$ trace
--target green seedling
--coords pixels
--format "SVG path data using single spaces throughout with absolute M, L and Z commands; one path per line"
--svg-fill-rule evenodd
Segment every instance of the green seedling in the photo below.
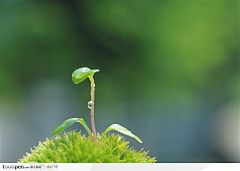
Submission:
M 91 123 L 92 133 L 89 128 L 85 122 L 82 118 L 71 118 L 66 120 L 55 128 L 52 132 L 52 135 L 55 135 L 60 133 L 65 129 L 76 122 L 78 122 L 82 124 L 83 126 L 87 131 L 89 135 L 89 137 L 92 137 L 93 142 L 96 142 L 97 140 L 97 136 L 94 119 L 94 110 L 95 90 L 95 84 L 94 79 L 93 77 L 96 72 L 100 72 L 99 71 L 98 69 L 92 69 L 92 70 L 86 67 L 81 68 L 77 69 L 72 73 L 72 79 L 75 84 L 78 84 L 82 82 L 86 79 L 89 78 L 91 85 L 91 94 L 90 92 L 91 97 L 91 101 L 88 102 L 88 106 L 91 110 L 91 114 L 90 112 L 91 118 Z M 118 124 L 112 124 L 104 131 L 103 136 L 107 136 L 106 135 L 109 131 L 114 130 L 119 132 L 123 134 L 133 138 L 137 140 L 138 142 L 142 143 L 141 139 L 139 138 L 130 131 L 124 127 Z
M 143 151 L 143 149 L 138 151 L 128 145 L 129 143 L 124 137 L 118 134 L 110 134 L 109 131 L 114 130 L 119 132 L 122 134 L 135 138 L 138 142 L 143 143 L 140 139 L 130 131 L 124 127 L 118 124 L 113 124 L 108 127 L 103 133 L 97 133 L 96 130 L 94 120 L 94 111 L 95 85 L 93 77 L 95 73 L 100 71 L 98 69 L 92 70 L 88 68 L 84 67 L 78 69 L 74 71 L 72 75 L 72 79 L 75 84 L 79 84 L 86 79 L 89 78 L 91 85 L 91 99 L 89 103 L 88 101 L 88 106 L 91 110 L 91 124 L 92 132 L 89 128 L 85 122 L 82 118 L 71 118 L 66 120 L 59 125 L 52 131 L 52 135 L 56 135 L 50 139 L 47 138 L 44 142 L 39 142 L 38 146 L 34 146 L 34 149 L 30 148 L 32 153 L 27 152 L 25 156 L 17 161 L 20 163 L 152 163 L 156 162 L 155 157 L 153 158 L 147 156 L 148 152 Z M 82 136 L 81 131 L 72 131 L 61 133 L 63 130 L 77 122 L 83 125 L 89 135 L 88 138 L 84 133 Z

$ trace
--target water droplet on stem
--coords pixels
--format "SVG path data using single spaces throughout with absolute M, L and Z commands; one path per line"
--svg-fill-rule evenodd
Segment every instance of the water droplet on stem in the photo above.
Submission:
M 92 107 L 92 101 L 89 101 L 88 104 L 88 108 L 91 109 Z

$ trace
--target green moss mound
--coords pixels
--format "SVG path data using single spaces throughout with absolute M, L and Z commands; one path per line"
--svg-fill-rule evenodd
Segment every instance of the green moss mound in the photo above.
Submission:
M 72 131 L 56 136 L 51 140 L 47 139 L 43 142 L 39 142 L 39 146 L 35 147 L 35 150 L 31 149 L 31 153 L 26 153 L 26 156 L 22 156 L 24 157 L 17 162 L 22 163 L 28 163 L 32 162 L 37 163 L 48 163 L 52 162 L 57 163 L 152 163 L 156 162 L 155 158 L 148 157 L 147 154 L 148 152 L 141 151 L 144 149 L 137 151 L 132 147 L 128 146 L 129 142 L 124 141 L 124 138 L 118 134 L 116 135 L 112 134 L 107 136 L 102 135 L 98 135 L 98 141 L 94 143 L 90 138 L 80 134 L 82 133 L 75 131 Z

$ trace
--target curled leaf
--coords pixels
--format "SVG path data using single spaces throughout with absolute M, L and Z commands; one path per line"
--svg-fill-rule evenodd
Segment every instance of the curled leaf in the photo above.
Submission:
M 111 130 L 114 130 L 119 132 L 123 134 L 131 137 L 137 140 L 138 142 L 142 143 L 141 139 L 139 138 L 130 131 L 124 127 L 118 124 L 113 124 L 111 125 L 105 130 L 104 135 L 107 135 L 105 134 Z
M 72 79 L 75 84 L 79 84 L 80 83 L 90 76 L 94 74 L 95 72 L 99 72 L 99 70 L 98 69 L 94 69 L 92 70 L 86 67 L 81 67 L 83 68 L 76 69 L 72 74 Z
M 82 118 L 71 118 L 66 120 L 56 127 L 54 129 L 52 132 L 52 135 L 55 135 L 60 133 L 65 129 L 76 122 L 78 122 L 82 124 L 90 136 L 92 135 L 92 134 L 89 128 L 85 122 Z

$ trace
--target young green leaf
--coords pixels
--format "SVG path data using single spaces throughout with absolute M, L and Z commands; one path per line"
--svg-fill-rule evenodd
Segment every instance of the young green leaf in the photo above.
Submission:
M 95 72 L 99 72 L 99 70 L 98 69 L 94 69 L 92 70 L 86 67 L 81 67 L 83 68 L 76 69 L 72 74 L 72 79 L 75 84 L 79 84 L 80 83 L 90 76 L 94 74 Z
M 82 118 L 71 118 L 66 120 L 56 127 L 54 129 L 52 132 L 52 135 L 55 135 L 60 133 L 65 129 L 76 122 L 78 122 L 82 124 L 90 136 L 92 135 L 92 134 L 89 128 L 85 122 Z
M 113 124 L 107 128 L 104 133 L 104 135 L 107 135 L 105 134 L 111 130 L 114 130 L 119 132 L 123 134 L 131 137 L 135 139 L 139 142 L 142 143 L 141 139 L 139 138 L 130 131 L 124 127 L 120 126 L 122 125 L 117 124 Z

